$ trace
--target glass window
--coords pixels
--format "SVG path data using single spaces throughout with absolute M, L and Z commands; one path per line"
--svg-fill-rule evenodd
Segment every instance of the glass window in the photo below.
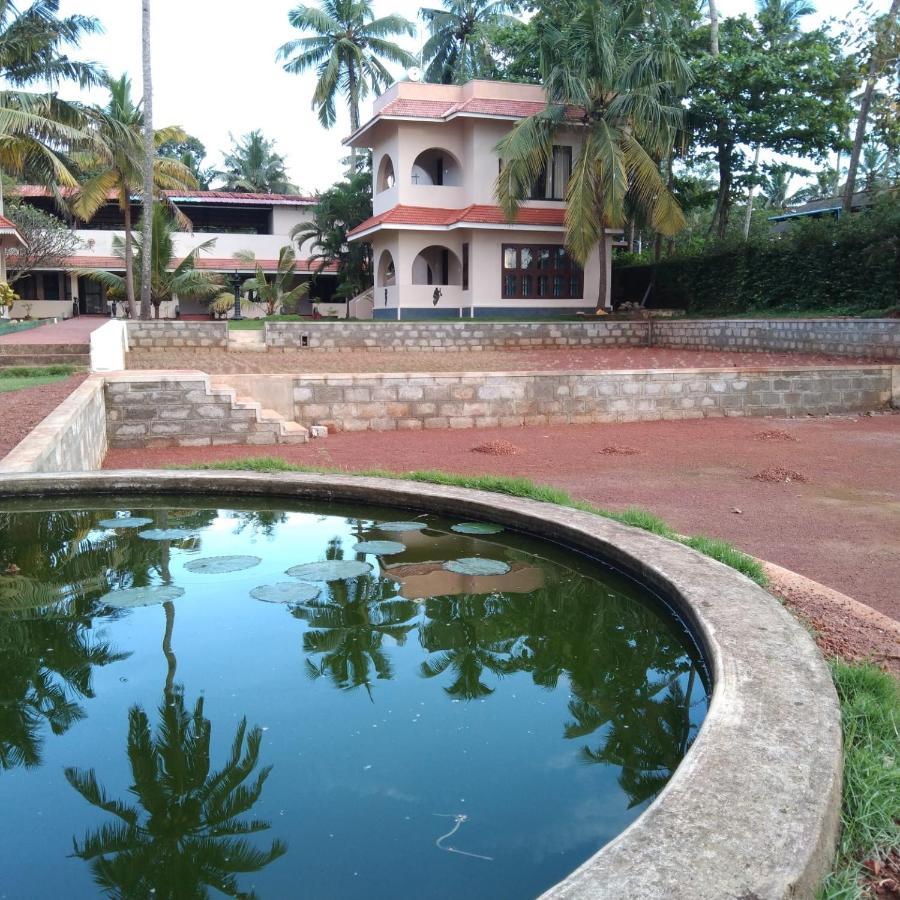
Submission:
M 560 299 L 581 299 L 583 291 L 583 273 L 564 246 L 554 245 L 504 245 L 502 249 L 504 270 L 501 284 L 503 297 L 513 299 L 538 299 L 550 296 Z
M 517 277 L 514 275 L 506 275 L 504 279 L 504 286 L 503 297 L 513 297 L 517 296 Z
M 504 266 L 505 269 L 513 269 L 517 268 L 517 252 L 516 248 L 506 247 L 503 252 Z
M 527 269 L 531 267 L 533 258 L 532 248 L 528 247 L 522 247 L 519 252 L 520 254 L 520 268 Z
M 44 273 L 42 277 L 43 287 L 43 295 L 45 300 L 52 301 L 60 300 L 59 285 L 59 277 L 57 273 Z

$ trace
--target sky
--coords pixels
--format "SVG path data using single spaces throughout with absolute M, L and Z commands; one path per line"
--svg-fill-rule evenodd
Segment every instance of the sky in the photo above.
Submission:
M 276 141 L 276 149 L 285 157 L 290 178 L 304 193 L 324 189 L 340 178 L 345 150 L 339 141 L 349 133 L 348 115 L 342 110 L 333 129 L 323 129 L 310 105 L 315 79 L 313 72 L 300 76 L 287 74 L 275 60 L 277 47 L 301 33 L 289 26 L 287 14 L 297 0 L 258 0 L 239 4 L 237 0 L 153 0 L 151 22 L 155 127 L 178 125 L 207 145 L 207 165 L 220 165 L 222 152 L 230 146 L 229 134 L 238 136 L 257 128 Z M 127 72 L 134 82 L 134 96 L 141 96 L 141 0 L 61 0 L 61 15 L 79 13 L 98 17 L 105 33 L 86 38 L 76 56 L 102 63 L 114 77 Z M 414 0 L 374 0 L 375 15 L 399 14 L 416 21 L 421 2 Z M 849 0 L 819 0 L 817 14 L 806 19 L 811 27 L 827 17 L 847 14 Z M 754 0 L 719 0 L 720 18 L 754 10 Z M 60 91 L 65 97 L 103 102 L 103 91 L 83 92 L 65 84 Z M 421 48 L 423 32 L 420 25 L 419 36 L 402 42 L 414 54 Z M 371 112 L 371 97 L 362 104 L 361 117 L 364 122 Z

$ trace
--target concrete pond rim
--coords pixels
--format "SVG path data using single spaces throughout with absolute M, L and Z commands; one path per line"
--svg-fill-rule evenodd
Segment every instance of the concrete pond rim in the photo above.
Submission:
M 490 521 L 604 560 L 654 589 L 681 615 L 699 643 L 713 682 L 709 710 L 696 739 L 660 795 L 626 829 L 544 894 L 553 898 L 710 898 L 811 898 L 830 865 L 839 835 L 842 767 L 840 708 L 828 668 L 807 630 L 769 594 L 737 571 L 679 544 L 593 514 L 547 503 L 457 487 L 355 476 L 309 474 L 140 470 L 0 476 L 0 513 L 6 500 L 148 495 L 190 495 L 361 503 Z

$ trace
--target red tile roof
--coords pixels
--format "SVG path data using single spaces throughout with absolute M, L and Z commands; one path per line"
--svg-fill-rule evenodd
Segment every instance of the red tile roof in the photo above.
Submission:
M 258 205 L 308 205 L 316 202 L 314 197 L 293 194 L 257 193 L 218 191 L 162 191 L 163 196 L 175 202 L 181 201 L 195 203 Z M 20 185 L 11 189 L 10 194 L 20 197 L 27 198 L 50 197 L 52 192 L 40 185 Z M 72 197 L 77 190 L 73 188 L 63 188 L 60 193 L 65 197 Z M 118 194 L 111 191 L 108 195 L 108 201 L 118 201 Z
M 398 225 L 436 227 L 445 227 L 462 224 L 487 224 L 544 227 L 559 227 L 565 224 L 565 207 L 543 208 L 521 207 L 513 220 L 507 220 L 499 206 L 485 205 L 471 205 L 462 209 L 447 209 L 398 205 L 387 211 L 369 218 L 347 233 L 350 238 L 381 225 Z
M 27 243 L 22 236 L 14 222 L 4 216 L 0 215 L 0 235 L 13 238 L 23 247 L 27 247 Z M 7 240 L 3 246 L 11 246 Z

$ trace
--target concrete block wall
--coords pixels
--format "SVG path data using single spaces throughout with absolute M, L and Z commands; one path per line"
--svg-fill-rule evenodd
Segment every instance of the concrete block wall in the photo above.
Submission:
M 198 447 L 229 444 L 263 445 L 279 443 L 282 429 L 280 421 L 261 421 L 258 404 L 236 403 L 234 390 L 211 387 L 208 376 L 201 373 L 129 372 L 106 376 L 105 394 L 108 443 L 111 448 L 148 448 L 174 446 L 189 446 Z
M 306 426 L 322 424 L 335 431 L 494 427 L 696 418 L 708 416 L 736 416 L 795 415 L 856 412 L 882 408 L 892 401 L 892 366 L 855 366 L 817 369 L 710 369 L 618 372 L 564 372 L 428 374 L 414 375 L 328 375 L 295 377 L 293 391 L 296 421 Z
M 131 350 L 152 349 L 168 349 L 190 347 L 213 349 L 226 349 L 228 340 L 228 321 L 141 321 L 129 320 L 127 324 L 129 345 Z
M 806 320 L 773 319 L 769 320 L 707 320 L 689 321 L 679 320 L 653 321 L 651 343 L 655 346 L 742 351 L 775 351 L 815 353 L 879 360 L 900 360 L 900 319 L 812 319 Z
M 647 343 L 648 327 L 647 322 L 615 321 L 554 322 L 501 322 L 490 323 L 462 320 L 458 322 L 372 322 L 314 323 L 265 322 L 265 343 L 269 349 L 389 352 L 416 351 L 452 352 L 518 348 L 527 347 L 639 346 Z

